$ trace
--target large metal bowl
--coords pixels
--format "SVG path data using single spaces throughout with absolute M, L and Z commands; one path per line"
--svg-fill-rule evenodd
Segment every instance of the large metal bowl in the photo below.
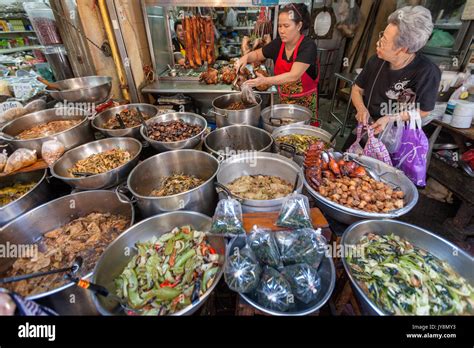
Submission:
M 217 97 L 213 100 L 212 105 L 214 109 L 213 113 L 216 115 L 216 124 L 218 128 L 239 124 L 244 124 L 258 127 L 260 122 L 260 116 L 262 101 L 261 97 L 257 93 L 256 97 L 258 104 L 249 108 L 241 110 L 231 110 L 225 109 L 231 104 L 235 102 L 241 102 L 241 93 L 232 93 Z
M 130 227 L 134 223 L 134 209 L 132 204 L 119 201 L 115 193 L 111 191 L 88 191 L 65 196 L 45 204 L 30 211 L 11 222 L 0 230 L 0 245 L 22 245 L 35 243 L 41 238 L 43 234 L 65 225 L 74 220 L 94 212 L 103 213 L 119 214 L 131 219 Z M 26 298 L 37 301 L 52 308 L 63 315 L 86 315 L 97 314 L 89 291 L 78 288 L 72 282 L 52 290 Z M 0 274 L 7 271 L 17 258 L 0 258 Z M 92 276 L 92 271 L 83 277 L 88 278 Z M 75 302 L 70 302 L 71 298 L 75 298 Z
M 416 186 L 410 180 L 403 172 L 376 159 L 362 155 L 348 154 L 350 158 L 354 158 L 367 166 L 378 175 L 382 175 L 382 179 L 400 187 L 405 194 L 405 207 L 386 213 L 373 213 L 349 208 L 334 202 L 321 195 L 311 187 L 304 177 L 304 184 L 306 189 L 315 199 L 317 206 L 326 214 L 338 221 L 347 225 L 354 223 L 361 220 L 389 219 L 401 217 L 409 212 L 417 203 L 419 196 Z M 336 159 L 340 159 L 342 156 L 335 154 Z
M 304 160 L 304 155 L 296 153 L 294 148 L 285 144 L 281 144 L 276 140 L 280 137 L 285 136 L 292 134 L 296 134 L 313 136 L 317 137 L 321 140 L 329 144 L 333 147 L 336 145 L 336 141 L 334 139 L 330 144 L 331 137 L 330 133 L 320 128 L 308 125 L 292 124 L 291 125 L 283 126 L 275 129 L 272 134 L 272 138 L 274 139 L 274 152 L 278 153 L 295 161 L 298 165 L 303 166 Z
M 127 181 L 127 185 L 128 189 L 137 200 L 137 204 L 143 216 L 147 217 L 166 212 L 170 212 L 180 210 L 189 210 L 203 213 L 209 216 L 213 216 L 217 201 L 217 194 L 214 187 L 214 182 L 219 166 L 218 160 L 211 155 L 202 151 L 190 150 L 178 150 L 160 154 L 150 158 L 139 164 L 130 174 Z M 181 173 L 187 175 L 193 175 L 204 180 L 203 184 L 189 191 L 171 196 L 161 197 L 153 197 L 149 194 L 159 186 L 162 179 L 177 173 Z
M 242 153 L 254 151 L 263 152 L 267 152 L 271 151 L 273 140 L 270 134 L 262 129 L 247 125 L 234 125 L 218 129 L 208 134 L 204 140 L 204 149 L 218 158 L 226 159 L 234 155 Z
M 34 182 L 36 183 L 34 187 L 20 198 L 4 206 L 0 207 L 0 227 L 6 224 L 26 212 L 48 201 L 50 197 L 50 191 L 48 183 L 46 179 L 47 171 L 46 169 L 25 173 L 20 173 L 8 176 L 0 177 L 0 186 L 1 188 L 10 186 L 16 183 L 29 183 Z
M 291 104 L 276 104 L 263 109 L 261 114 L 263 122 L 263 127 L 267 132 L 271 133 L 277 128 L 288 125 L 293 124 L 302 125 L 309 124 L 312 117 L 312 113 L 310 109 L 302 106 Z
M 175 112 L 171 113 L 168 113 L 156 116 L 146 122 L 148 126 L 158 123 L 174 121 L 178 121 L 180 120 L 188 124 L 202 126 L 202 131 L 198 134 L 188 139 L 172 142 L 166 142 L 156 141 L 148 137 L 144 126 L 141 126 L 140 131 L 143 138 L 148 141 L 153 148 L 158 152 L 162 152 L 185 149 L 193 149 L 199 145 L 207 129 L 207 122 L 205 118 L 197 114 L 185 112 Z
M 285 180 L 290 183 L 295 185 L 295 191 L 301 193 L 303 186 L 303 176 L 302 169 L 293 161 L 283 156 L 276 154 L 260 152 L 255 152 L 234 156 L 222 162 L 217 177 L 217 182 L 224 186 L 243 176 L 252 175 L 260 175 L 275 176 Z M 240 199 L 244 213 L 251 212 L 270 212 L 279 211 L 285 198 L 280 198 L 269 200 L 258 200 Z M 220 193 L 220 197 L 224 199 L 224 193 Z
M 313 301 L 307 304 L 299 301 L 295 301 L 295 309 L 290 312 L 280 312 L 266 308 L 260 305 L 252 294 L 239 294 L 245 301 L 258 310 L 265 313 L 277 316 L 301 316 L 308 315 L 317 311 L 328 301 L 335 287 L 336 273 L 334 263 L 331 257 L 324 256 L 318 269 L 318 273 L 321 278 L 321 288 L 319 291 L 318 297 Z M 237 248 L 241 249 L 246 246 L 245 238 L 240 237 L 236 237 L 229 243 L 229 247 L 227 248 L 228 256 Z
M 107 100 L 110 95 L 112 84 L 112 78 L 105 76 L 90 76 L 86 77 L 82 77 L 64 80 L 57 82 L 61 90 L 55 90 L 45 89 L 50 94 L 52 98 L 58 101 L 65 101 L 73 103 L 83 102 L 84 103 L 95 103 L 99 104 Z
M 54 121 L 76 119 L 82 121 L 78 125 L 59 133 L 49 136 L 27 140 L 13 139 L 4 138 L 11 146 L 15 150 L 21 148 L 36 150 L 38 158 L 40 157 L 43 143 L 50 140 L 56 140 L 60 142 L 64 145 L 66 151 L 83 144 L 94 140 L 94 136 L 90 126 L 90 122 L 88 118 L 89 113 L 83 109 L 64 107 L 62 108 L 54 108 L 33 113 L 23 116 L 8 123 L 0 131 L 14 137 L 18 135 L 22 132 L 38 125 Z
M 131 137 L 137 139 L 142 139 L 140 132 L 141 125 L 136 126 L 131 128 L 119 129 L 109 129 L 103 127 L 110 119 L 115 118 L 116 114 L 120 114 L 122 111 L 130 109 L 138 109 L 144 114 L 148 115 L 152 118 L 159 114 L 159 110 L 156 106 L 149 104 L 129 104 L 108 109 L 100 113 L 93 119 L 91 123 L 92 127 L 108 137 Z
M 84 190 L 93 190 L 110 188 L 117 185 L 126 180 L 132 169 L 137 165 L 142 147 L 141 143 L 137 140 L 132 138 L 108 138 L 89 143 L 69 151 L 62 156 L 51 168 L 52 175 L 68 184 L 75 189 Z M 74 177 L 67 171 L 71 168 L 80 160 L 84 159 L 92 155 L 110 150 L 118 148 L 129 152 L 132 158 L 126 163 L 114 169 L 104 173 L 85 177 Z
M 365 234 L 372 233 L 380 235 L 386 235 L 393 234 L 405 239 L 417 247 L 426 250 L 438 258 L 446 262 L 460 275 L 468 280 L 471 284 L 474 284 L 474 258 L 450 242 L 433 233 L 413 225 L 398 221 L 390 220 L 365 220 L 352 225 L 345 231 L 341 241 L 342 250 L 347 250 L 356 245 Z M 354 289 L 357 297 L 362 305 L 364 312 L 373 315 L 386 315 L 382 310 L 375 305 L 365 293 L 353 276 L 348 263 L 344 256 L 342 262 Z
M 134 247 L 137 242 L 141 241 L 143 242 L 170 232 L 174 228 L 189 225 L 196 229 L 204 232 L 209 231 L 212 222 L 211 218 L 200 213 L 184 211 L 163 214 L 152 217 L 137 224 L 128 230 L 119 237 L 107 248 L 98 262 L 94 271 L 92 281 L 107 288 L 112 293 L 116 294 L 116 288 L 113 280 L 118 277 L 129 262 L 136 252 Z M 122 309 L 115 301 L 99 296 L 93 295 L 93 300 L 99 312 L 103 315 L 125 315 Z M 205 302 L 221 278 L 223 272 L 222 266 L 215 278 L 213 283 L 209 289 L 201 296 L 198 302 L 185 308 L 180 311 L 173 314 L 175 316 L 190 315 L 197 311 Z M 222 256 L 221 265 L 225 254 L 225 239 L 211 236 L 207 238 L 212 247 Z M 123 253 L 127 249 L 131 250 L 131 253 Z

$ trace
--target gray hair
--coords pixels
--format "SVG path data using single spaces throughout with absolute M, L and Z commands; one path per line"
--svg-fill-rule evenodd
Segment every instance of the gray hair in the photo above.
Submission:
M 388 23 L 398 26 L 399 33 L 395 43 L 398 48 L 407 48 L 408 53 L 415 53 L 425 46 L 430 37 L 434 27 L 431 14 L 429 10 L 422 6 L 407 6 L 393 12 L 388 18 Z

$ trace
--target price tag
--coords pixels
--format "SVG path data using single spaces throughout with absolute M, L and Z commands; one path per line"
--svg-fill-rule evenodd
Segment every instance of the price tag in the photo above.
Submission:
M 15 97 L 15 98 L 20 99 L 27 99 L 32 95 L 33 89 L 31 85 L 32 84 L 24 83 L 18 83 L 13 85 L 13 89 Z
M 19 108 L 23 106 L 21 103 L 14 101 L 6 101 L 8 102 L 1 103 L 0 106 L 0 115 L 1 115 L 5 112 L 11 109 L 18 108 Z

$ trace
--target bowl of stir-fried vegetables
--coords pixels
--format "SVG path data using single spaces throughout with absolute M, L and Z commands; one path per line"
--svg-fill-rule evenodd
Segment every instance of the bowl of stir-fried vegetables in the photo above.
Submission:
M 209 217 L 199 213 L 187 211 L 177 211 L 152 217 L 134 226 L 124 233 L 111 244 L 103 254 L 94 271 L 93 282 L 106 287 L 110 292 L 118 297 L 129 311 L 123 309 L 115 297 L 110 298 L 94 295 L 93 300 L 99 312 L 104 315 L 190 315 L 201 307 L 221 278 L 225 251 L 225 242 L 223 238 L 208 236 L 206 232 L 209 231 L 212 221 Z
M 353 249 L 342 258 L 345 269 L 365 312 L 374 315 L 474 315 L 474 258 L 454 245 L 435 234 L 418 227 L 402 222 L 390 220 L 367 220 L 352 225 L 345 232 L 342 239 L 343 250 Z

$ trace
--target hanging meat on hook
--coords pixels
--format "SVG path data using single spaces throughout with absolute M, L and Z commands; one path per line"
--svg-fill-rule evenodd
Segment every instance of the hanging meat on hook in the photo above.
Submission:
M 210 65 L 214 64 L 215 58 L 214 47 L 215 43 L 214 32 L 214 25 L 211 17 L 189 16 L 183 18 L 183 28 L 185 31 L 185 42 L 186 56 L 188 63 L 191 68 L 195 68 L 201 66 L 206 62 Z
M 193 33 L 191 23 L 191 21 L 189 17 L 184 17 L 182 22 L 183 24 L 183 29 L 185 32 L 185 38 L 186 58 L 187 62 L 191 68 L 195 68 L 196 66 L 194 59 L 194 50 L 192 49 L 193 43 L 193 37 L 192 39 Z

